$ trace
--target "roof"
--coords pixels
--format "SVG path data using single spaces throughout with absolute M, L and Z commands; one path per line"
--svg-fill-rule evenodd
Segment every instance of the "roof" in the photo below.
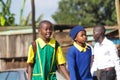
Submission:
M 88 41 L 93 41 L 94 40 L 93 37 L 93 28 L 86 28 L 87 35 L 88 37 Z M 117 26 L 109 27 L 110 26 L 105 26 L 106 30 L 106 35 L 107 35 L 113 32 L 118 30 Z
M 1 27 L 0 28 L 0 35 L 10 35 L 23 34 L 28 34 L 33 32 L 31 27 L 27 26 L 25 27 L 3 27 L 5 28 Z M 70 29 L 74 26 L 66 25 L 54 25 L 55 27 L 54 26 L 55 30 L 62 30 L 66 29 Z M 106 34 L 108 34 L 114 31 L 118 30 L 117 26 L 110 26 L 112 27 L 108 26 L 105 26 L 106 30 Z M 88 38 L 88 40 L 93 40 L 93 36 L 92 38 L 93 34 L 93 27 L 89 28 L 85 28 L 87 32 Z M 37 28 L 36 31 L 37 32 L 38 32 Z

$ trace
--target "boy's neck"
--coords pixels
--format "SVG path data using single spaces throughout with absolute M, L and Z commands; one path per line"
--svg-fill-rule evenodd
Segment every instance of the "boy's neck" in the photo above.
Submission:
M 75 42 L 79 45 L 79 46 L 84 47 L 86 46 L 86 43 Z
M 105 37 L 106 36 L 101 36 L 98 41 L 100 44 L 102 43 Z
M 47 38 L 42 38 L 45 43 L 48 43 L 50 40 L 50 38 L 46 39 Z

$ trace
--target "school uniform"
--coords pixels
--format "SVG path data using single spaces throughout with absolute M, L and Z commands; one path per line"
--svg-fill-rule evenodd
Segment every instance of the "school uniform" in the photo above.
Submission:
M 92 77 L 90 71 L 90 65 L 91 61 L 92 51 L 90 47 L 91 46 L 86 45 L 84 48 L 80 46 L 75 42 L 74 42 L 73 46 L 72 46 L 68 49 L 67 56 L 68 66 L 68 70 L 70 74 L 70 80 L 92 80 Z
M 57 80 L 56 75 L 56 73 L 55 75 L 57 69 L 57 65 L 63 64 L 66 63 L 65 57 L 64 56 L 62 52 L 62 50 L 59 44 L 56 52 L 55 54 L 55 43 L 56 43 L 55 39 L 51 38 L 49 42 L 49 43 L 46 44 L 41 38 L 39 38 L 36 40 L 37 48 L 37 49 L 35 57 L 35 64 L 34 61 L 34 55 L 32 45 L 30 45 L 28 54 L 28 58 L 27 63 L 34 63 L 34 66 L 32 76 L 32 80 Z

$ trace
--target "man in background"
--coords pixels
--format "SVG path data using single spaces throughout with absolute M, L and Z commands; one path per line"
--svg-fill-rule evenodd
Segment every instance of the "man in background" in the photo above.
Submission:
M 97 70 L 98 74 L 98 80 L 115 80 L 117 77 L 117 80 L 120 80 L 120 60 L 118 56 L 118 51 L 116 47 L 113 43 L 113 42 L 106 38 L 108 37 L 105 37 L 105 31 L 106 31 L 104 26 L 100 25 L 96 26 L 95 26 L 93 30 L 93 34 L 96 44 L 95 42 L 94 51 L 94 60 L 93 64 L 92 69 L 91 71 L 95 71 L 95 69 Z

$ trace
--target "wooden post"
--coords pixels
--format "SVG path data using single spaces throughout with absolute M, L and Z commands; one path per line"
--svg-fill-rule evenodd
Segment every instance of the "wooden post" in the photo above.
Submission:
M 7 68 L 5 60 L 1 59 L 0 60 L 0 71 L 5 70 L 6 70 L 6 66 Z
M 35 19 L 35 7 L 34 0 L 31 0 L 32 10 L 32 23 L 33 35 L 33 40 L 37 39 L 36 38 L 36 32 Z
M 115 0 L 115 4 L 117 17 L 117 21 L 119 34 L 119 40 L 120 38 L 120 1 L 119 0 Z
M 9 35 L 6 35 L 6 57 L 10 57 L 9 54 L 10 56 L 9 52 L 10 54 L 10 47 L 9 49 L 10 45 L 10 42 Z M 5 55 L 2 55 L 2 58 L 4 56 L 5 58 Z

